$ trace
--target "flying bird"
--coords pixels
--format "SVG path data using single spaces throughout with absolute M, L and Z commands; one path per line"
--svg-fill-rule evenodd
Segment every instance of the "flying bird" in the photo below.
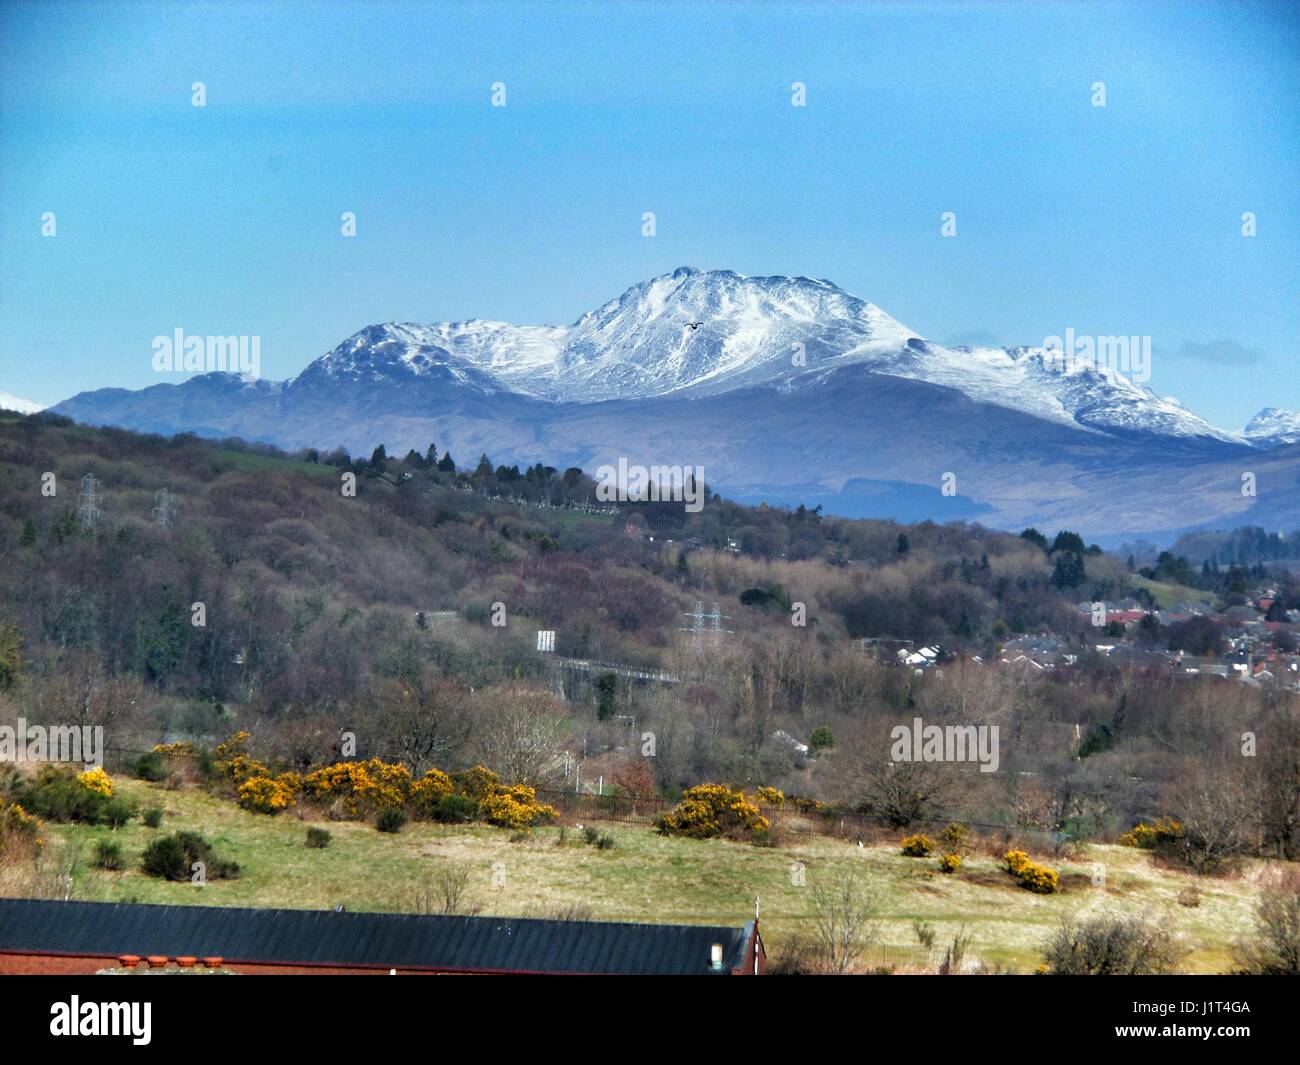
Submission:
M 692 322 L 686 324 L 693 330 L 697 329 L 704 323 L 700 322 Z

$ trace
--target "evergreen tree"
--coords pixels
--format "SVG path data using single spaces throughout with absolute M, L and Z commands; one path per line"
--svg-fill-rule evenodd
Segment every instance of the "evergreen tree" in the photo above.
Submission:
M 598 678 L 596 684 L 598 718 L 603 721 L 608 720 L 614 715 L 616 709 L 617 675 L 612 672 L 604 672 Z
M 1075 588 L 1084 583 L 1086 579 L 1086 573 L 1083 558 L 1078 554 L 1070 552 L 1063 552 L 1057 556 L 1051 581 L 1053 585 L 1059 588 Z
M 1029 527 L 1022 531 L 1019 537 L 1035 544 L 1045 551 L 1048 549 L 1048 541 L 1044 534 L 1035 528 Z
M 1050 549 L 1049 554 L 1055 554 L 1062 551 L 1069 552 L 1082 556 L 1085 552 L 1085 546 L 1081 536 L 1073 532 L 1062 530 L 1057 535 Z

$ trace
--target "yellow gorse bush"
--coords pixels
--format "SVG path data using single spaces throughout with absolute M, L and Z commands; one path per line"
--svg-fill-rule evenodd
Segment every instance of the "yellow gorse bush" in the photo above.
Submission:
M 77 780 L 86 788 L 106 798 L 111 798 L 113 794 L 113 783 L 102 767 L 97 767 L 77 775 Z
M 496 792 L 500 785 L 500 779 L 498 775 L 482 765 L 477 765 L 468 770 L 453 773 L 450 778 L 454 785 L 456 791 L 480 802 Z
M 17 802 L 6 804 L 0 800 L 0 831 L 34 836 L 38 829 L 40 824 L 39 820 L 28 812 Z
M 453 792 L 452 779 L 443 771 L 431 767 L 420 780 L 412 782 L 409 794 L 410 802 L 418 815 L 431 816 L 442 799 Z
M 297 774 L 287 774 L 275 779 L 264 776 L 249 777 L 238 787 L 238 801 L 241 806 L 251 811 L 272 814 L 278 813 L 291 805 L 296 797 L 295 782 L 292 778 Z
M 406 805 L 411 789 L 411 775 L 407 767 L 397 764 L 385 763 L 377 758 L 362 762 L 345 762 L 322 768 L 307 775 L 302 782 L 304 794 L 319 801 L 341 800 L 343 809 L 351 818 L 388 809 L 399 809 Z
M 1159 818 L 1151 825 L 1141 822 L 1133 828 L 1119 837 L 1119 844 L 1144 849 L 1152 849 L 1161 844 L 1178 842 L 1185 835 L 1181 822 L 1171 818 Z
M 948 853 L 941 856 L 939 860 L 939 870 L 944 873 L 953 873 L 962 865 L 962 859 L 961 855 L 954 853 Z
M 770 826 L 768 819 L 761 814 L 759 807 L 749 800 L 741 790 L 715 784 L 701 784 L 686 790 L 680 803 L 671 811 L 660 816 L 656 821 L 656 827 L 661 834 L 686 836 L 692 838 L 707 838 L 723 835 L 738 837 L 749 836 L 766 831 Z
M 534 788 L 523 785 L 514 785 L 501 788 L 481 801 L 481 808 L 487 821 L 492 824 L 517 830 L 530 827 L 557 817 L 557 812 L 553 807 L 538 803 Z
M 760 804 L 778 808 L 783 806 L 785 801 L 785 794 L 776 788 L 765 786 L 760 786 L 755 790 L 755 795 Z
M 1032 861 L 1024 851 L 1009 851 L 1003 856 L 1006 870 L 1027 889 L 1039 893 L 1053 893 L 1057 888 L 1059 880 L 1058 871 Z
M 238 804 L 251 811 L 276 814 L 301 799 L 322 804 L 336 804 L 346 818 L 359 818 L 395 810 L 408 810 L 417 817 L 433 818 L 442 799 L 456 792 L 473 800 L 479 815 L 490 824 L 521 830 L 556 818 L 558 811 L 538 801 L 535 789 L 524 785 L 503 785 L 497 775 L 482 765 L 450 775 L 433 767 L 416 781 L 406 766 L 377 759 L 336 763 L 304 775 L 288 771 L 274 777 L 268 767 L 247 755 L 248 733 L 241 731 L 216 748 L 215 771 L 236 785 Z
M 913 857 L 924 857 L 929 855 L 934 847 L 933 841 L 923 834 L 918 833 L 904 838 L 902 842 L 902 854 Z

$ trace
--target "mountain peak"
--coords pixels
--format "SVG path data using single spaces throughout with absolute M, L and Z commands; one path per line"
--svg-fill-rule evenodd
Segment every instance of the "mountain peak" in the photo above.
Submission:
M 1191 412 L 1111 370 L 1058 366 L 1041 348 L 951 348 L 930 342 L 874 305 L 825 280 L 798 276 L 748 276 L 724 269 L 706 271 L 686 265 L 635 284 L 569 325 L 522 325 L 480 320 L 431 324 L 391 323 L 368 326 L 313 363 L 294 383 L 333 380 L 445 383 L 469 386 L 485 394 L 506 392 L 551 402 L 584 404 L 671 396 L 690 399 L 757 387 L 817 386 L 829 372 L 852 366 L 871 374 L 924 382 L 958 390 L 969 398 L 1093 432 L 1142 432 L 1243 444 L 1242 437 L 1214 428 Z
M 1262 409 L 1248 422 L 1243 431 L 1243 436 L 1258 446 L 1271 447 L 1300 443 L 1300 413 L 1276 407 L 1267 407 Z

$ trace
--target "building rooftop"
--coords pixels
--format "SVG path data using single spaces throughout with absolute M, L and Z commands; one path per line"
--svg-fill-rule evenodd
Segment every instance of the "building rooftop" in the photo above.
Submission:
M 710 973 L 714 944 L 722 945 L 722 973 L 745 966 L 755 926 L 723 927 L 507 918 L 61 901 L 34 899 L 0 899 L 0 952 L 117 957 L 124 955 L 220 956 L 228 963 L 245 963 L 417 969 L 461 972 L 685 975 Z

